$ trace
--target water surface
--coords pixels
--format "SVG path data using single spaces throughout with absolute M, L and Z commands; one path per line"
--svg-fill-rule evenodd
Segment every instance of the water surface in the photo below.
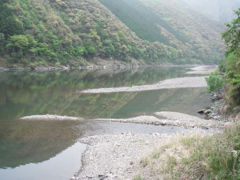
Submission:
M 196 111 L 206 106 L 210 106 L 209 98 L 204 88 L 167 89 L 141 92 L 128 92 L 101 94 L 87 94 L 75 93 L 78 91 L 94 88 L 115 87 L 131 86 L 153 84 L 162 80 L 176 77 L 191 76 L 185 74 L 187 67 L 157 67 L 155 68 L 129 69 L 127 70 L 80 70 L 41 72 L 26 71 L 20 72 L 0 72 L 0 179 L 12 180 L 21 179 L 28 180 L 32 179 L 35 171 L 38 179 L 66 179 L 66 176 L 60 177 L 58 172 L 54 171 L 49 172 L 45 169 L 52 169 L 57 164 L 65 163 L 67 154 L 69 154 L 69 162 L 80 162 L 81 150 L 76 152 L 77 148 L 81 149 L 76 141 L 82 136 L 110 133 L 123 133 L 127 132 L 138 133 L 171 133 L 183 130 L 177 127 L 168 127 L 122 123 L 99 122 L 91 121 L 92 118 L 127 118 L 146 114 L 150 115 L 154 112 L 161 111 L 175 111 L 199 116 Z M 66 121 L 57 122 L 53 121 L 23 121 L 19 120 L 20 117 L 37 114 L 51 114 L 73 116 L 86 118 L 87 120 L 82 122 Z M 70 178 L 69 174 L 73 174 L 75 170 L 70 171 L 66 166 L 66 170 L 61 170 L 63 174 Z M 79 164 L 75 164 L 74 167 L 79 167 Z M 56 161 L 53 159 L 61 159 Z

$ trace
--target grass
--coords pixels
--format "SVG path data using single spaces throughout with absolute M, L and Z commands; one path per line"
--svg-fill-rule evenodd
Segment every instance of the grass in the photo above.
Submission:
M 150 156 L 141 160 L 140 164 L 140 168 L 142 168 L 142 172 L 148 172 L 148 174 L 144 173 L 144 177 L 140 172 L 139 176 L 147 179 L 147 175 L 153 177 L 157 180 L 160 175 L 163 179 L 180 180 L 186 180 L 184 179 L 193 180 L 199 179 L 204 180 L 240 180 L 240 122 L 235 122 L 225 128 L 224 132 L 211 135 L 204 136 L 200 134 L 196 134 L 194 135 L 174 138 L 168 146 L 164 146 L 153 152 Z M 144 159 L 146 160 L 147 159 L 147 163 L 143 163 Z M 142 166 L 143 164 L 147 164 L 147 166 Z
M 143 168 L 145 168 L 149 163 L 149 159 L 148 158 L 144 158 L 140 160 L 140 163 Z
M 133 180 L 144 180 L 141 175 L 140 176 L 139 174 L 135 176 Z

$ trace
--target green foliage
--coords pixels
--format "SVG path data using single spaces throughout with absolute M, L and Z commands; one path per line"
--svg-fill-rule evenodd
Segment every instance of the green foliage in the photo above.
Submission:
M 172 26 L 177 23 L 171 22 L 152 8 L 147 6 L 139 0 L 129 1 L 107 1 L 101 0 L 101 2 L 116 10 L 112 13 L 120 13 L 117 19 L 110 11 L 106 11 L 106 7 L 96 0 L 52 0 L 48 1 L 42 0 L 37 1 L 33 0 L 2 0 L 0 3 L 0 56 L 10 56 L 9 63 L 27 63 L 31 62 L 34 64 L 45 59 L 47 63 L 54 65 L 57 61 L 64 65 L 72 62 L 75 66 L 84 59 L 89 59 L 99 57 L 117 59 L 127 63 L 133 58 L 140 62 L 151 63 L 163 63 L 168 62 L 176 64 L 202 63 L 206 58 L 208 62 L 214 62 L 217 58 L 219 53 L 209 47 L 203 48 L 203 44 L 209 44 L 205 42 L 200 44 L 193 42 L 196 44 L 187 45 L 189 39 L 184 30 L 180 31 L 178 27 Z M 195 45 L 202 50 L 199 54 Z M 120 7 L 124 13 L 117 11 Z M 209 54 L 205 49 L 211 49 Z
M 137 175 L 132 179 L 135 180 L 144 180 L 141 175 L 137 174 L 139 175 Z
M 166 171 L 172 176 L 168 179 L 190 179 L 188 180 L 203 179 L 235 180 L 239 179 L 240 163 L 239 159 L 240 157 L 240 138 L 239 123 L 235 123 L 235 124 L 225 129 L 225 131 L 221 134 L 216 134 L 212 136 L 201 137 L 197 136 L 191 146 L 182 144 L 189 150 L 190 155 L 186 158 L 182 158 L 176 164 L 172 164 L 172 162 L 167 162 L 169 163 L 165 166 L 169 166 Z
M 23 24 L 15 14 L 14 11 L 18 8 L 14 2 L 12 5 L 10 0 L 4 0 L 0 2 L 0 13 L 1 11 L 0 18 L 0 33 L 2 33 L 7 37 L 11 36 L 12 35 L 19 34 L 23 34 L 24 32 Z
M 234 105 L 240 105 L 240 57 L 239 57 L 235 54 L 231 53 L 227 58 L 225 67 L 226 69 L 226 76 L 228 85 L 227 86 L 228 92 L 227 96 L 229 101 Z
M 217 92 L 221 90 L 223 88 L 224 80 L 220 74 L 218 73 L 220 72 L 215 72 L 211 73 L 209 77 L 206 78 L 207 83 L 208 85 L 207 92 L 211 93 L 212 92 Z
M 17 48 L 22 49 L 20 48 L 27 47 L 29 45 L 28 38 L 24 35 L 13 35 L 15 36 L 11 36 L 9 42 L 6 46 L 8 49 L 8 47 Z
M 223 25 L 222 30 L 220 29 L 221 25 L 214 26 L 216 22 L 209 22 L 209 19 L 205 19 L 199 16 L 196 12 L 192 12 L 179 2 L 174 0 L 170 3 L 164 0 L 133 0 L 129 1 L 127 0 L 115 1 L 101 0 L 99 1 L 107 7 L 140 38 L 152 42 L 159 42 L 171 47 L 175 50 L 174 54 L 170 49 L 163 53 L 167 56 L 168 62 L 169 60 L 173 63 L 183 64 L 194 63 L 191 59 L 197 59 L 197 62 L 209 64 L 213 63 L 217 63 L 218 59 L 223 57 L 223 44 L 220 40 L 221 38 L 219 32 L 223 32 Z M 164 58 L 154 51 L 148 52 L 146 58 L 152 59 L 154 62 Z M 196 25 L 195 21 L 200 18 L 198 22 L 200 26 Z
M 139 38 L 152 42 L 157 41 L 161 42 L 167 45 L 170 45 L 168 41 L 166 40 L 164 36 L 162 36 L 158 29 L 155 27 L 155 23 L 162 24 L 167 27 L 173 31 L 174 31 L 167 23 L 150 10 L 143 5 L 142 3 L 137 0 L 125 1 L 114 1 L 110 2 L 107 0 L 100 0 L 100 2 L 110 9 L 115 15 L 129 27 L 132 31 L 136 33 Z
M 224 39 L 228 49 L 227 53 L 235 53 L 239 54 L 239 52 L 240 40 L 239 42 L 240 36 L 239 30 L 240 24 L 240 7 L 235 13 L 237 16 L 238 17 L 231 22 L 231 23 L 225 25 L 229 28 L 222 34 L 223 39 Z
M 227 47 L 227 51 L 226 53 L 227 57 L 224 68 L 225 68 L 226 74 L 227 84 L 228 82 L 227 88 L 228 92 L 227 96 L 229 101 L 234 105 L 240 105 L 240 47 L 239 49 L 240 43 L 240 9 L 237 10 L 239 11 L 235 11 L 237 18 L 232 21 L 231 24 L 227 24 L 228 30 L 225 31 L 222 36 L 226 43 Z
M 218 68 L 221 72 L 225 72 L 224 62 L 225 61 L 221 60 L 219 62 Z

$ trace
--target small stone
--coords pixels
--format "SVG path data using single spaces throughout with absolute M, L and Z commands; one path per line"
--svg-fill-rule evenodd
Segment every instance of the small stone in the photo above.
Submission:
M 208 109 L 203 112 L 206 114 L 208 114 L 212 112 L 210 111 L 212 110 Z
M 199 113 L 204 113 L 205 109 L 202 109 L 197 112 Z

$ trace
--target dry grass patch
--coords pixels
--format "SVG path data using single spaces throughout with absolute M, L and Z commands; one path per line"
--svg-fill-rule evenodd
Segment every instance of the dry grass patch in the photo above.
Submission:
M 184 135 L 173 138 L 169 144 L 161 147 L 157 149 L 151 154 L 146 158 L 146 157 L 141 160 L 139 164 L 139 175 L 142 179 L 155 180 L 165 179 L 178 180 L 186 180 L 184 179 L 193 180 L 199 179 L 204 180 L 210 179 L 223 180 L 236 180 L 240 179 L 240 123 L 236 123 L 233 125 L 227 127 L 223 133 L 218 133 L 211 135 L 193 134 L 190 136 L 184 136 Z M 143 159 L 148 160 L 147 165 L 141 166 Z

